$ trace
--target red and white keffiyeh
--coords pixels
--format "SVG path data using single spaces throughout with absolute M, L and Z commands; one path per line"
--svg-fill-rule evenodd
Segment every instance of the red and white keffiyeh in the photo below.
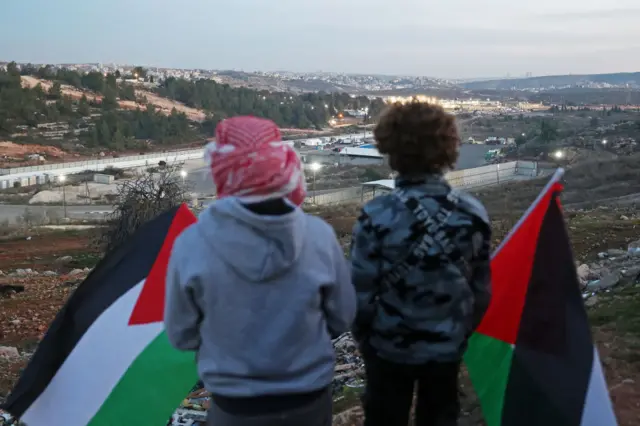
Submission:
M 216 141 L 205 145 L 205 157 L 211 170 L 218 197 L 234 196 L 245 202 L 253 203 L 276 198 L 286 198 L 296 205 L 301 205 L 306 195 L 306 184 L 300 160 L 293 148 L 282 141 L 278 126 L 270 120 L 249 116 L 240 116 L 227 119 L 219 123 L 216 129 Z

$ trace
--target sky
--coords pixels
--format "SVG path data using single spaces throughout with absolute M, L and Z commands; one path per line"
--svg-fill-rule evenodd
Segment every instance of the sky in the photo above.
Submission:
M 640 71 L 640 0 L 632 0 L 247 0 L 5 0 L 0 11 L 0 61 L 44 63 L 109 63 L 181 68 L 228 69 L 250 71 L 325 71 L 369 74 L 410 75 L 446 78 L 468 78 L 516 76 Z

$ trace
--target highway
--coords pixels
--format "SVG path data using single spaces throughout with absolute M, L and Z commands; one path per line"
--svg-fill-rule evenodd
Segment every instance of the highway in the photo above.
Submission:
M 210 177 L 208 168 L 204 166 L 204 160 L 189 160 L 185 162 L 185 168 L 188 172 L 187 179 L 194 191 L 205 196 L 212 196 L 214 193 L 213 184 Z M 484 165 L 484 154 L 491 149 L 495 149 L 495 147 L 483 145 L 462 145 L 458 162 L 457 169 L 464 169 L 478 167 Z M 62 206 L 38 206 L 16 205 L 6 205 L 0 204 L 0 222 L 8 220 L 14 223 L 17 218 L 23 215 L 27 207 L 36 214 L 44 216 L 48 209 L 54 209 L 58 211 L 58 217 L 62 216 L 63 209 Z M 67 216 L 72 219 L 100 219 L 112 211 L 112 207 L 107 205 L 100 206 L 96 205 L 71 205 L 67 207 Z M 318 195 L 339 191 L 340 189 L 317 190 Z M 313 192 L 309 191 L 308 197 L 313 197 Z

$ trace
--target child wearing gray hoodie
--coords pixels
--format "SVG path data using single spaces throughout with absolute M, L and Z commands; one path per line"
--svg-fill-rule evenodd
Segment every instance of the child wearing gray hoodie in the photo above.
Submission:
M 355 294 L 346 260 L 332 228 L 319 218 L 305 214 L 299 207 L 304 197 L 304 179 L 297 155 L 289 146 L 281 143 L 277 126 L 270 121 L 249 117 L 239 117 L 219 123 L 216 143 L 207 150 L 219 199 L 199 215 L 198 222 L 184 231 L 175 242 L 168 268 L 165 319 L 166 332 L 172 345 L 179 349 L 195 351 L 200 378 L 213 397 L 208 422 L 216 426 L 260 426 L 281 425 L 330 426 L 332 402 L 330 390 L 335 360 L 331 339 L 349 329 L 355 316 Z

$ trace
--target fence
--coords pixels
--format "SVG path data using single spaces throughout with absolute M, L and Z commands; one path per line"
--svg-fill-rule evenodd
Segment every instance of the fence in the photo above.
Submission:
M 516 180 L 529 179 L 537 176 L 538 171 L 536 162 L 514 161 L 507 163 L 497 164 L 450 172 L 445 176 L 449 183 L 454 187 L 468 189 L 501 184 L 509 181 Z M 306 201 L 308 204 L 327 205 L 354 202 L 360 202 L 367 201 L 384 191 L 389 191 L 387 189 L 379 187 L 368 190 L 362 186 L 343 189 L 329 193 L 309 196 Z
M 124 157 L 51 164 L 47 165 L 0 169 L 0 189 L 13 186 L 14 182 L 20 182 L 21 186 L 33 185 L 39 183 L 37 178 L 48 177 L 53 177 L 66 174 L 78 173 L 87 170 L 100 171 L 110 167 L 125 168 L 130 168 L 156 165 L 161 161 L 171 162 L 202 158 L 203 153 L 203 149 L 193 149 L 191 150 L 169 151 L 170 152 L 137 155 Z

